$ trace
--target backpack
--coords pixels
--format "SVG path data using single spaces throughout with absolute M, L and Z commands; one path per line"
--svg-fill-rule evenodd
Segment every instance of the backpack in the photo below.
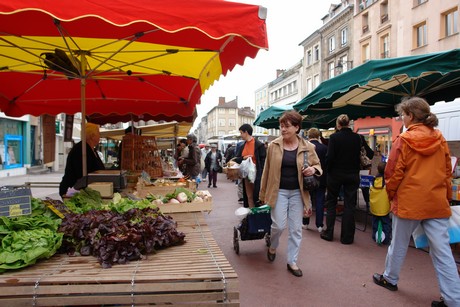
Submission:
M 383 216 L 387 215 L 390 211 L 390 204 L 385 186 L 384 178 L 380 176 L 377 176 L 374 181 L 370 188 L 370 211 L 372 215 L 379 216 Z

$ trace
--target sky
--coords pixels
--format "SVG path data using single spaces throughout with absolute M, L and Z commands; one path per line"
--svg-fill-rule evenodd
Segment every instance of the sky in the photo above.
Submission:
M 287 69 L 295 65 L 303 56 L 303 47 L 298 45 L 316 30 L 322 26 L 322 19 L 327 13 L 331 4 L 338 4 L 341 0 L 329 1 L 299 0 L 233 0 L 236 2 L 253 4 L 265 6 L 268 10 L 266 19 L 269 51 L 260 50 L 254 59 L 246 58 L 244 65 L 238 65 L 225 76 L 221 76 L 204 94 L 201 99 L 201 104 L 197 106 L 198 114 L 193 127 L 195 130 L 204 115 L 217 105 L 219 97 L 225 97 L 228 102 L 238 97 L 238 107 L 249 106 L 254 109 L 254 95 L 255 91 L 276 78 L 276 69 Z

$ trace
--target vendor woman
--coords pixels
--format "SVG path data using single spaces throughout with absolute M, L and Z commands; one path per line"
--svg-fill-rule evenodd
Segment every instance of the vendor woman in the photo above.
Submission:
M 68 155 L 66 163 L 65 172 L 59 187 L 59 194 L 62 196 L 66 194 L 68 189 L 74 186 L 78 179 L 83 178 L 82 159 L 82 142 L 78 142 L 71 150 Z M 104 165 L 98 154 L 95 150 L 96 146 L 99 144 L 100 136 L 99 126 L 92 123 L 86 123 L 86 146 L 87 168 L 87 173 L 105 169 Z

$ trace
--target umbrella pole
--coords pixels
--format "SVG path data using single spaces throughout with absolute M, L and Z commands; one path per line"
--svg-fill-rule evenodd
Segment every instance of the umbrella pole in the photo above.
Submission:
M 83 53 L 81 56 L 81 68 L 80 72 L 81 90 L 81 130 L 82 152 L 82 171 L 83 177 L 87 176 L 87 157 L 86 152 L 87 154 L 86 148 L 87 144 L 86 139 L 86 127 L 85 123 L 86 119 L 86 80 L 85 76 L 86 58 Z

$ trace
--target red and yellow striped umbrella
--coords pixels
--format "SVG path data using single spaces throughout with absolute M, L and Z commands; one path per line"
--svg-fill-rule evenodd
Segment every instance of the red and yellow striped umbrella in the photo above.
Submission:
M 130 115 L 161 116 L 168 120 L 194 118 L 196 105 L 200 102 L 201 95 L 217 80 L 249 57 L 254 58 L 259 50 L 268 48 L 265 20 L 266 11 L 263 7 L 219 0 L 184 0 L 164 1 L 142 0 L 61 0 L 57 1 L 41 0 L 0 0 L 0 110 L 10 116 L 34 115 L 63 113 L 72 114 L 79 112 L 100 117 L 111 114 L 123 118 Z

